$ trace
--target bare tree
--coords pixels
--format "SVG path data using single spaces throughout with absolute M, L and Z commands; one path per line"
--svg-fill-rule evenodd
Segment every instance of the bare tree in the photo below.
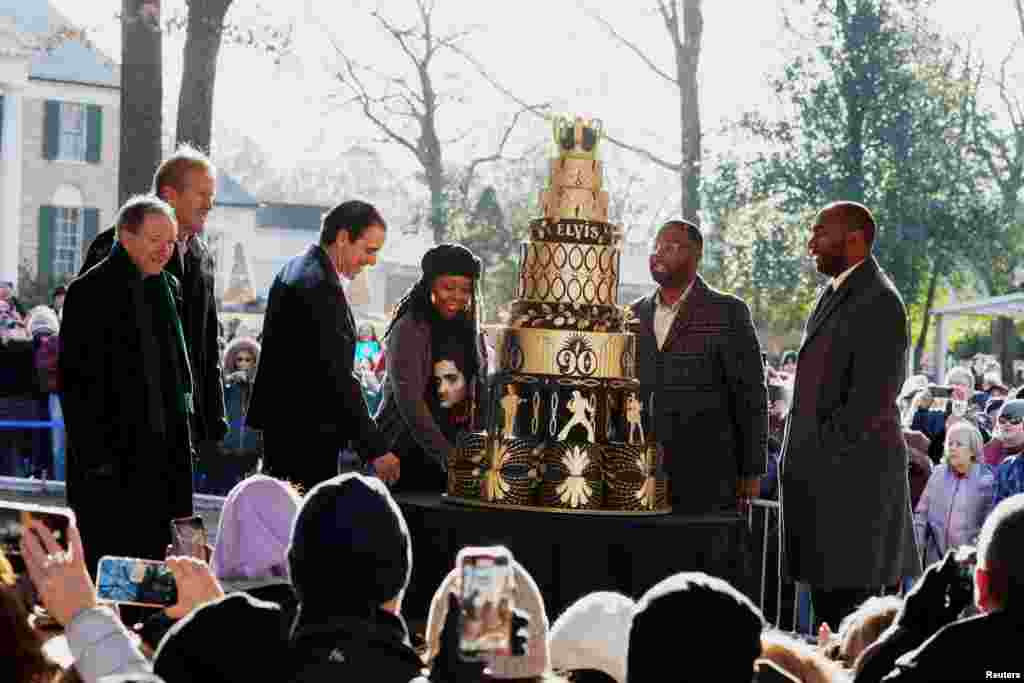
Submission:
M 656 0 L 655 6 L 672 45 L 675 61 L 674 68 L 666 69 L 656 63 L 642 47 L 619 32 L 612 23 L 593 10 L 583 6 L 584 11 L 605 29 L 614 40 L 635 54 L 652 72 L 678 92 L 680 131 L 680 157 L 678 161 L 668 159 L 646 148 L 611 135 L 606 136 L 610 143 L 637 154 L 655 164 L 680 176 L 680 207 L 683 217 L 698 219 L 700 208 L 700 186 L 702 151 L 702 139 L 698 85 L 697 79 L 703 29 L 703 18 L 700 0 Z
M 1015 7 L 1018 17 L 1020 29 L 1022 37 L 1024 37 L 1024 0 L 1015 0 Z
M 122 34 L 121 105 L 121 125 L 118 188 L 119 203 L 123 203 L 131 195 L 148 191 L 155 171 L 161 159 L 162 95 L 162 38 L 159 0 L 122 0 L 121 24 Z
M 375 10 L 372 15 L 411 66 L 414 76 L 383 73 L 372 65 L 356 61 L 332 35 L 331 41 L 341 61 L 340 68 L 335 75 L 349 97 L 345 104 L 355 104 L 382 135 L 376 142 L 397 144 L 408 150 L 420 165 L 430 197 L 430 225 L 436 241 L 444 241 L 447 223 L 446 189 L 450 180 L 447 176 L 444 155 L 445 146 L 465 139 L 468 130 L 447 138 L 442 137 L 439 124 L 440 112 L 447 104 L 465 104 L 462 88 L 440 89 L 436 75 L 437 59 L 445 51 L 463 54 L 460 42 L 472 33 L 471 29 L 437 33 L 434 26 L 435 0 L 415 0 L 417 20 L 407 27 Z M 495 152 L 469 161 L 460 191 L 467 191 L 479 165 L 502 160 L 508 137 L 520 118 L 518 112 L 501 135 Z
M 217 60 L 222 40 L 225 16 L 232 0 L 186 0 L 188 11 L 183 73 L 179 95 L 176 134 L 176 144 L 188 143 L 205 152 L 209 153 L 212 124 L 212 112 Z
M 974 129 L 975 148 L 985 161 L 992 178 L 999 190 L 1004 204 L 1004 209 L 1011 218 L 1016 216 L 1020 190 L 1024 187 L 1024 103 L 1011 82 L 1011 78 L 1007 72 L 1007 66 L 1013 55 L 1012 51 L 1002 61 L 998 72 L 993 79 L 1009 128 L 1002 132 L 976 118 Z M 1023 0 L 1017 0 L 1018 7 Z
M 187 143 L 209 154 L 212 129 L 212 114 L 218 56 L 223 43 L 256 49 L 278 59 L 289 51 L 292 41 L 292 26 L 259 25 L 251 26 L 239 21 L 226 21 L 227 12 L 233 7 L 232 0 L 186 0 L 187 14 L 179 14 L 167 19 L 166 28 L 170 31 L 186 31 L 182 80 L 179 94 L 177 123 L 175 139 L 177 145 Z

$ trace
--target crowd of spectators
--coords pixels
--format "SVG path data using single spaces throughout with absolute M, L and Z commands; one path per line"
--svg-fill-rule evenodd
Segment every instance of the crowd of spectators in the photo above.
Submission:
M 12 425 L 0 428 L 0 475 L 64 481 L 66 467 L 63 419 L 57 366 L 60 348 L 60 315 L 65 289 L 62 285 L 54 290 L 50 306 L 39 306 L 27 311 L 17 301 L 10 283 L 0 282 L 0 420 Z M 262 449 L 262 434 L 247 426 L 245 418 L 261 351 L 259 336 L 234 317 L 224 325 L 221 343 L 225 406 L 230 430 L 221 442 L 196 444 L 195 491 L 223 496 L 238 482 L 258 470 Z M 371 323 L 360 325 L 356 367 L 361 377 L 364 399 L 373 415 L 380 402 L 386 354 Z
M 927 375 L 908 376 L 899 397 L 908 455 L 908 478 L 919 550 L 926 561 L 941 557 L 947 547 L 974 543 L 987 513 L 1002 499 L 1024 491 L 1024 395 L 1018 398 L 1024 387 L 1007 388 L 992 361 L 979 356 L 969 366 L 959 365 L 948 370 L 942 384 L 934 384 Z M 770 431 L 767 473 L 762 488 L 762 498 L 776 498 L 778 462 L 798 354 L 789 350 L 780 356 L 777 367 L 766 367 L 770 396 Z
M 604 590 L 584 596 L 551 623 L 542 594 L 527 568 L 515 561 L 508 650 L 469 660 L 460 655 L 462 573 L 454 568 L 437 589 L 427 615 L 405 615 L 401 606 L 413 569 L 412 543 L 403 514 L 387 487 L 376 478 L 348 472 L 320 484 L 302 496 L 286 483 L 258 474 L 237 484 L 227 498 L 214 545 L 203 557 L 169 557 L 167 562 L 177 585 L 178 603 L 153 613 L 142 625 L 123 624 L 115 607 L 98 603 L 77 527 L 70 526 L 66 552 L 45 525 L 30 521 L 20 545 L 20 556 L 37 598 L 18 591 L 11 564 L 0 558 L 0 679 L 14 683 L 120 680 L 183 682 L 376 680 L 382 683 L 498 681 L 761 681 L 843 682 L 988 680 L 1021 670 L 1015 646 L 1022 624 L 1017 594 L 1024 590 L 1024 495 L 1015 495 L 997 505 L 982 525 L 973 572 L 951 550 L 931 565 L 905 597 L 872 597 L 845 618 L 834 633 L 823 626 L 815 643 L 772 628 L 749 599 L 725 581 L 699 572 L 682 572 L 665 578 L 636 599 Z M 60 628 L 44 630 L 42 616 L 52 617 Z M 426 617 L 422 633 L 409 629 Z

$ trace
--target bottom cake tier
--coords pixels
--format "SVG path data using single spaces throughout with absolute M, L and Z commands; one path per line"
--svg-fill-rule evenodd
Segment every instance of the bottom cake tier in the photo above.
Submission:
M 595 443 L 575 440 L 543 441 L 526 437 L 504 437 L 484 432 L 462 434 L 448 465 L 447 497 L 452 501 L 494 507 L 526 508 L 558 512 L 634 514 L 662 514 L 670 512 L 668 481 L 663 464 L 663 452 L 659 444 Z

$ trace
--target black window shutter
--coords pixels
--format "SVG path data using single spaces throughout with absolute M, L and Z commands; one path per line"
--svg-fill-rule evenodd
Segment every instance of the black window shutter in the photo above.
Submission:
M 102 108 L 97 105 L 87 105 L 87 140 L 86 161 L 90 163 L 99 163 L 101 159 L 102 149 L 102 131 L 103 127 L 102 122 L 103 118 L 102 113 Z
M 57 158 L 59 150 L 60 132 L 60 102 L 55 100 L 48 100 L 45 102 L 44 117 L 44 135 L 43 158 L 49 160 L 53 160 Z
M 89 247 L 98 234 L 99 212 L 98 208 L 85 208 L 83 211 L 83 231 L 81 245 L 81 250 L 82 262 L 85 262 L 85 255 Z
M 49 291 L 52 286 L 52 278 L 55 254 L 55 231 L 56 207 L 44 205 L 39 209 L 37 279 L 39 284 Z

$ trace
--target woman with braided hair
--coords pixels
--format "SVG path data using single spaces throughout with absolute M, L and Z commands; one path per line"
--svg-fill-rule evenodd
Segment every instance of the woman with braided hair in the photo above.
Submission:
M 429 250 L 422 259 L 422 277 L 399 301 L 385 334 L 387 353 L 387 372 L 384 382 L 382 403 L 375 419 L 390 448 L 401 460 L 401 476 L 396 488 L 403 491 L 445 491 L 448 460 L 455 445 L 453 439 L 459 428 L 473 428 L 472 422 L 452 423 L 475 405 L 477 414 L 485 402 L 473 400 L 482 396 L 487 364 L 483 338 L 479 328 L 479 297 L 480 260 L 468 249 L 458 244 L 441 244 Z M 464 376 L 467 404 L 460 410 L 453 410 L 449 394 L 458 383 L 444 387 L 445 398 L 439 396 L 441 377 L 435 377 L 435 364 L 447 360 Z

